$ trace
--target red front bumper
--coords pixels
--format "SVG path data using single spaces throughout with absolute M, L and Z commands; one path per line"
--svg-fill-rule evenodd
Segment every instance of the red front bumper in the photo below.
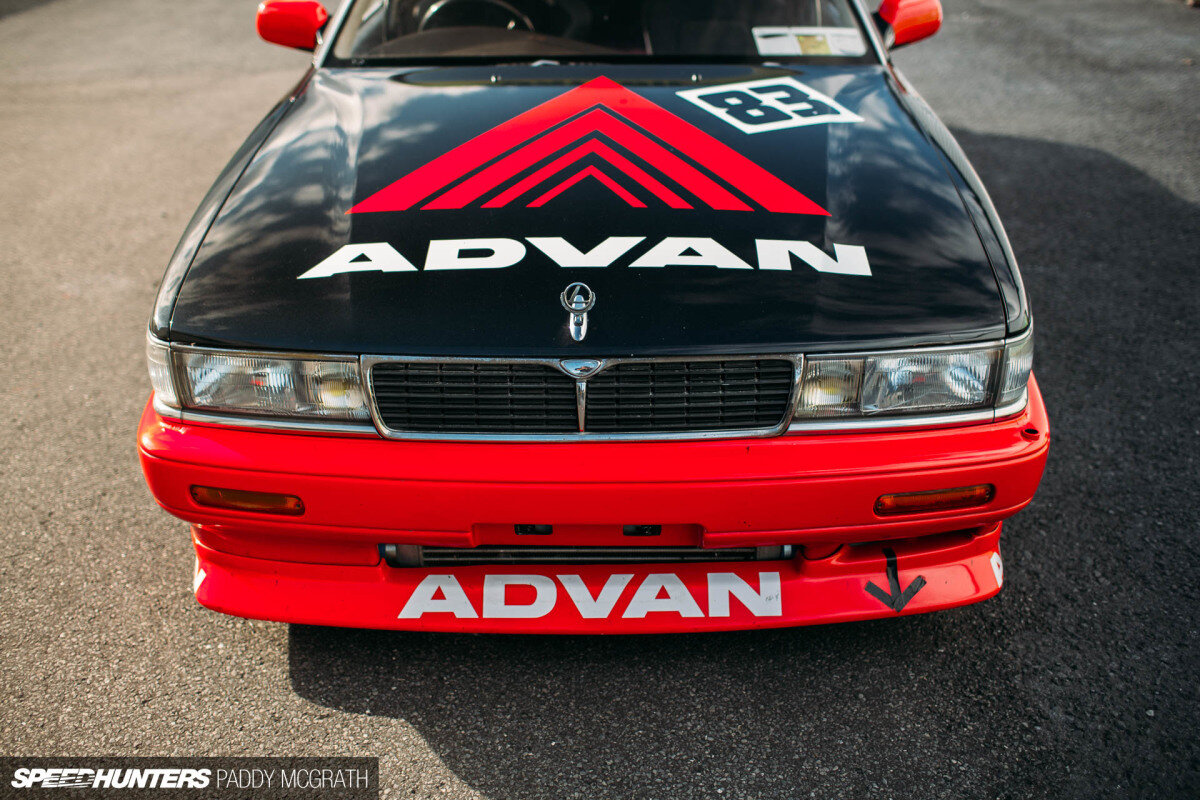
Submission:
M 544 444 L 397 442 L 368 437 L 337 437 L 251 431 L 171 421 L 146 409 L 139 432 L 139 452 L 150 489 L 166 510 L 192 524 L 197 553 L 196 597 L 207 607 L 235 615 L 300 623 L 399 629 L 525 632 L 652 632 L 798 625 L 930 611 L 982 600 L 998 591 L 1002 575 L 998 550 L 999 522 L 1029 504 L 1041 478 L 1049 443 L 1048 420 L 1034 381 L 1025 413 L 1001 422 L 919 431 L 785 436 L 768 439 L 679 442 Z M 469 547 L 482 544 L 529 544 L 511 532 L 516 523 L 554 524 L 553 542 L 539 536 L 538 545 L 631 544 L 620 533 L 622 524 L 664 525 L 662 544 L 718 547 L 804 543 L 818 556 L 845 545 L 829 558 L 760 562 L 642 566 L 394 568 L 380 562 L 381 543 Z M 881 494 L 942 489 L 985 483 L 996 486 L 995 497 L 982 508 L 885 518 L 874 515 L 873 504 Z M 297 495 L 304 501 L 304 516 L 285 518 L 201 507 L 189 495 L 192 484 Z

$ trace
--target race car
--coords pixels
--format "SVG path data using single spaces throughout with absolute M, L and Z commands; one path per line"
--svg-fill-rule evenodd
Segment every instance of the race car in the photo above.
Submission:
M 197 601 L 224 614 L 302 624 L 433 631 L 545 633 L 653 633 L 779 627 L 917 614 L 981 601 L 1002 588 L 1001 522 L 1032 502 L 1047 458 L 1050 428 L 1032 368 L 1033 324 L 1015 257 L 990 199 L 954 138 L 892 64 L 889 50 L 934 34 L 943 18 L 938 0 L 886 0 L 873 12 L 855 0 L 347 0 L 332 17 L 313 0 L 265 0 L 256 24 L 264 40 L 315 52 L 310 70 L 250 135 L 203 200 L 170 261 L 148 326 L 147 353 L 153 394 L 137 431 L 141 465 L 155 499 L 192 528 Z

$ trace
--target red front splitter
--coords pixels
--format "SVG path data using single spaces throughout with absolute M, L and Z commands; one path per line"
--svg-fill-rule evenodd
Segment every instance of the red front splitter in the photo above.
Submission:
M 1004 579 L 999 550 L 1000 524 L 980 535 L 957 533 L 872 545 L 845 546 L 828 559 L 701 564 L 468 567 L 445 569 L 313 565 L 262 560 L 220 553 L 197 542 L 196 598 L 208 608 L 237 616 L 304 624 L 410 630 L 503 633 L 650 633 L 729 630 L 829 623 L 938 611 L 987 599 L 998 592 Z

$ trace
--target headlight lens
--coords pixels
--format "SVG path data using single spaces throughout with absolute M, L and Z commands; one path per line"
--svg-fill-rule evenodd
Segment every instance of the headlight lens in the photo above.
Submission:
M 880 353 L 846 358 L 815 356 L 806 359 L 795 416 L 796 420 L 835 418 L 865 418 L 896 415 L 946 413 L 990 408 L 1018 400 L 1025 390 L 1032 364 L 1032 339 L 1032 334 L 1005 347 L 965 348 L 939 352 Z
M 355 360 L 314 360 L 234 355 L 185 351 L 176 354 L 186 406 L 200 409 L 274 416 L 327 419 L 366 420 L 369 415 Z
M 891 357 L 873 357 L 866 359 L 860 412 L 865 415 L 938 411 L 955 411 L 982 407 L 989 404 L 994 375 L 1001 351 L 997 349 Z
M 813 417 L 834 417 L 859 414 L 864 362 L 860 359 L 812 359 L 806 361 L 796 416 Z

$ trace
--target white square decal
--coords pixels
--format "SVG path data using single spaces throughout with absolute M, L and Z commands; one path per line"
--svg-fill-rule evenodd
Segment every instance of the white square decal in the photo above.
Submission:
M 676 94 L 748 134 L 759 133 L 826 123 L 861 123 L 862 118 L 846 109 L 831 98 L 791 78 L 777 78 L 683 90 Z

